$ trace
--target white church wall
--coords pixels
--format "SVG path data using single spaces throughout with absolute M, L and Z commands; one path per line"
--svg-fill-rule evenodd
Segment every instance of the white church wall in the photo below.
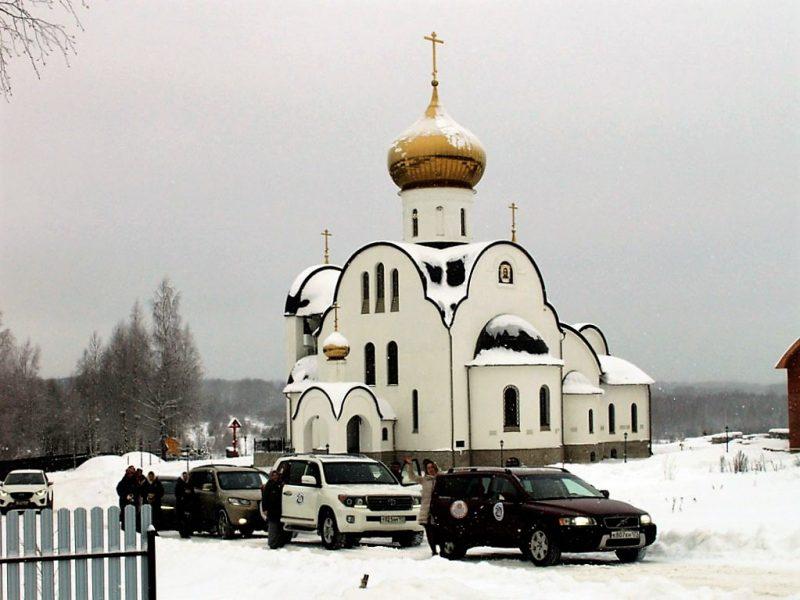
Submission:
M 649 400 L 648 385 L 604 385 L 600 387 L 605 391 L 601 402 L 602 408 L 599 423 L 605 426 L 601 433 L 600 441 L 611 442 L 623 442 L 625 432 L 628 436 L 628 441 L 650 440 L 649 417 Z M 614 434 L 609 433 L 608 422 L 608 405 L 613 403 L 615 407 L 616 427 Z M 637 432 L 633 432 L 631 425 L 631 407 L 634 402 L 637 406 L 639 428 Z M 598 422 L 596 418 L 596 426 Z
M 346 438 L 332 412 L 331 403 L 323 392 L 317 389 L 310 389 L 300 399 L 300 395 L 293 401 L 291 426 L 292 432 L 292 442 L 297 452 L 310 452 L 316 449 L 320 450 L 325 448 L 326 443 L 330 445 L 330 452 L 346 452 Z M 298 399 L 300 402 L 299 411 L 297 405 Z
M 499 448 L 500 439 L 504 441 L 504 449 L 554 448 L 561 446 L 561 368 L 557 366 L 483 366 L 469 368 L 471 402 L 472 448 L 478 450 L 490 450 Z M 519 431 L 504 431 L 503 412 L 503 392 L 510 385 L 516 387 L 519 393 Z M 550 393 L 550 430 L 543 430 L 540 424 L 539 399 L 540 388 L 544 385 L 548 386 Z
M 284 316 L 284 338 L 285 358 L 285 371 L 287 379 L 293 367 L 298 359 L 305 355 L 305 350 L 303 344 L 303 319 L 293 316 Z
M 472 238 L 471 212 L 475 193 L 472 189 L 442 187 L 414 189 L 399 192 L 402 201 L 404 241 L 413 243 L 454 241 L 459 242 L 469 242 Z M 417 211 L 418 236 L 413 235 L 413 210 Z M 461 231 L 461 209 L 465 210 L 465 236 Z
M 379 452 L 381 448 L 381 419 L 378 414 L 374 399 L 365 390 L 357 388 L 348 393 L 344 401 L 339 422 L 340 429 L 344 434 L 344 448 L 338 451 L 343 452 L 347 451 L 347 427 L 350 420 L 356 417 L 360 417 L 360 452 Z
M 569 445 L 594 444 L 606 440 L 605 434 L 606 428 L 601 432 L 600 425 L 605 423 L 607 416 L 607 404 L 603 395 L 597 394 L 585 394 L 579 395 L 565 394 L 563 403 L 564 417 L 564 442 Z M 589 410 L 593 410 L 594 432 L 590 434 L 589 427 Z
M 609 350 L 603 336 L 598 329 L 593 326 L 581 329 L 581 334 L 586 338 L 597 354 L 609 354 Z
M 497 315 L 507 313 L 517 315 L 531 323 L 539 332 L 550 350 L 550 355 L 560 358 L 561 331 L 553 311 L 544 304 L 544 292 L 536 270 L 528 257 L 517 247 L 509 243 L 492 246 L 483 253 L 473 268 L 468 296 L 459 307 L 451 330 L 453 337 L 454 391 L 456 413 L 456 440 L 467 440 L 467 369 L 463 366 L 472 360 L 478 336 L 488 321 Z M 498 280 L 499 264 L 505 260 L 513 267 L 513 284 L 501 284 Z M 551 393 L 560 397 L 561 383 L 551 387 Z
M 590 346 L 580 336 L 570 329 L 564 329 L 564 337 L 562 343 L 562 357 L 564 361 L 564 372 L 565 374 L 573 370 L 579 371 L 594 385 L 599 387 L 600 381 L 600 366 L 592 351 Z
M 353 257 L 342 274 L 337 297 L 339 305 L 339 330 L 348 339 L 351 348 L 342 377 L 349 381 L 364 381 L 364 348 L 367 341 L 375 344 L 376 382 L 373 391 L 391 404 L 397 415 L 395 446 L 399 449 L 432 450 L 450 448 L 449 371 L 448 336 L 438 309 L 425 298 L 422 282 L 415 265 L 407 255 L 392 245 L 376 244 L 364 250 Z M 399 385 L 387 385 L 387 344 L 394 340 L 398 346 Z M 377 263 L 383 263 L 385 270 L 385 313 L 375 313 L 376 290 L 375 271 Z M 361 314 L 361 274 L 365 271 L 370 274 L 370 313 Z M 398 268 L 400 296 L 398 312 L 391 312 L 391 271 Z M 418 389 L 419 405 L 419 433 L 412 433 L 412 392 Z M 336 373 L 321 355 L 320 379 L 332 379 Z M 322 325 L 321 340 L 333 330 L 333 311 L 329 311 Z

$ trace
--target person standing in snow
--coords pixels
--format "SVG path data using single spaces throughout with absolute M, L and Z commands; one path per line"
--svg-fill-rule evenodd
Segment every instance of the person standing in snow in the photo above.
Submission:
M 268 545 L 270 549 L 275 549 L 281 547 L 284 543 L 285 537 L 281 521 L 282 509 L 282 496 L 283 484 L 281 472 L 274 470 L 270 474 L 269 478 L 264 487 L 262 493 L 262 508 L 267 515 L 268 533 Z
M 123 477 L 118 483 L 116 487 L 120 511 L 120 520 L 124 525 L 124 512 L 127 505 L 137 506 L 137 519 L 138 517 L 138 487 L 136 477 L 136 469 L 132 466 L 128 466 Z
M 191 534 L 191 504 L 193 496 L 193 491 L 188 482 L 188 472 L 183 472 L 177 481 L 175 489 L 176 503 L 176 510 L 178 521 L 179 532 L 182 537 L 189 537 Z
M 439 469 L 435 462 L 429 459 L 423 460 L 423 467 L 424 473 L 420 476 L 415 471 L 410 457 L 406 457 L 404 461 L 407 476 L 412 481 L 420 485 L 422 489 L 420 510 L 418 518 L 418 523 L 424 527 L 432 555 L 437 555 L 437 547 L 435 529 L 430 522 L 429 516 L 432 493 L 435 482 Z
M 142 486 L 142 494 L 143 504 L 151 505 L 152 515 L 152 522 L 157 527 L 161 526 L 161 508 L 164 491 L 163 485 L 160 480 L 156 477 L 153 471 L 149 471 L 146 480 Z

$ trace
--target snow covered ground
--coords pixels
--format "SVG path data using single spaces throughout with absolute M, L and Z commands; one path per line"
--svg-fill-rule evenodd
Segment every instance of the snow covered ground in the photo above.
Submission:
M 682 444 L 657 445 L 652 458 L 566 467 L 616 497 L 649 511 L 659 528 L 658 540 L 641 564 L 619 565 L 611 554 L 566 555 L 563 565 L 546 569 L 536 568 L 511 551 L 472 549 L 463 561 L 453 562 L 430 556 L 426 546 L 403 551 L 375 540 L 355 549 L 327 552 L 315 536 L 302 536 L 282 550 L 267 550 L 265 537 L 225 541 L 206 536 L 183 540 L 168 532 L 158 540 L 159 595 L 171 598 L 349 598 L 412 598 L 463 599 L 553 597 L 592 598 L 800 598 L 800 456 L 784 453 L 787 441 L 760 437 L 733 441 L 726 456 L 724 444 L 711 444 L 708 439 L 691 439 Z M 75 470 L 53 474 L 56 508 L 115 504 L 114 487 L 127 463 L 165 474 L 180 473 L 186 463 L 159 463 L 155 456 L 134 454 L 124 457 L 98 457 Z M 749 457 L 750 465 L 765 469 L 743 473 L 721 472 L 720 457 L 732 459 L 740 449 Z M 358 589 L 363 574 L 370 574 L 368 588 Z M 233 461 L 248 464 L 248 457 Z

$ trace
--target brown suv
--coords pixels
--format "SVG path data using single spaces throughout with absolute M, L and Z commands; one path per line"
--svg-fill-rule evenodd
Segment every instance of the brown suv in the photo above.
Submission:
M 189 517 L 189 524 L 183 534 L 188 534 L 195 531 L 207 531 L 215 533 L 225 538 L 231 538 L 237 530 L 243 535 L 248 536 L 256 529 L 265 529 L 265 524 L 260 512 L 261 487 L 267 478 L 263 472 L 255 468 L 229 465 L 204 465 L 190 470 L 188 484 L 190 489 L 187 497 Z
M 451 470 L 437 477 L 431 501 L 431 516 L 442 555 L 451 559 L 463 558 L 468 548 L 477 546 L 518 547 L 536 566 L 549 566 L 559 561 L 561 552 L 583 552 L 614 551 L 621 562 L 633 562 L 642 559 L 646 547 L 653 543 L 656 537 L 656 528 L 648 514 L 626 503 L 608 499 L 608 491 L 600 491 L 564 469 L 550 468 L 464 468 Z

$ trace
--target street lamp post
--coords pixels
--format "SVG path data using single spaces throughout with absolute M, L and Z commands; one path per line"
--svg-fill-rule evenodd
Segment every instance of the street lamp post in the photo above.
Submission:
M 725 429 L 725 437 L 726 453 L 728 453 L 729 445 L 729 428 L 726 424 Z
M 624 432 L 623 438 L 624 436 L 623 455 L 623 462 L 626 463 L 627 461 L 627 445 L 628 433 Z
M 500 467 L 503 467 L 503 454 L 504 442 L 501 438 L 500 443 Z

